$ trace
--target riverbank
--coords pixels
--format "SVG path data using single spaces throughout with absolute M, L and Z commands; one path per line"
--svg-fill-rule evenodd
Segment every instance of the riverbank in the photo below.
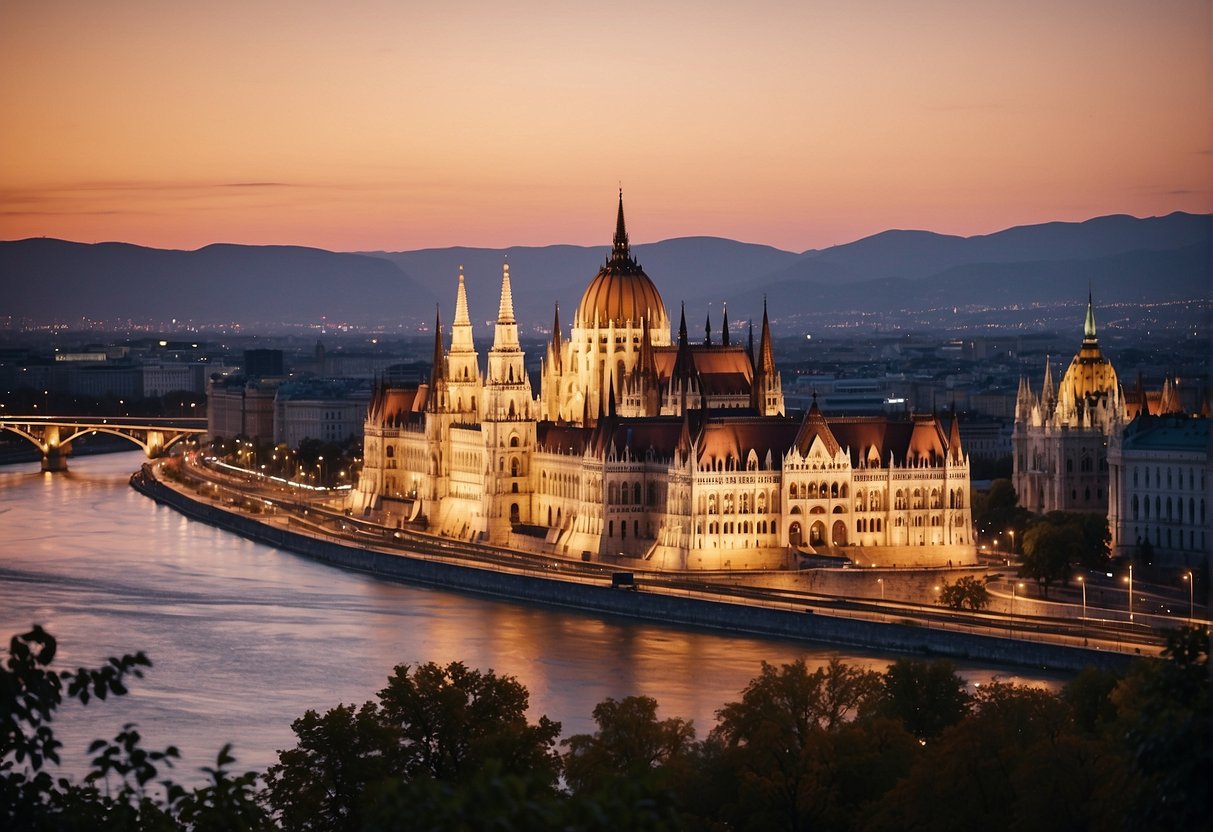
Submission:
M 480 565 L 442 550 L 450 544 L 415 542 L 410 551 L 387 551 L 369 538 L 361 545 L 329 535 L 306 519 L 285 514 L 253 515 L 197 497 L 158 479 L 153 465 L 146 465 L 131 478 L 131 485 L 141 493 L 193 519 L 320 562 L 399 581 L 605 615 L 616 615 L 739 634 L 798 640 L 915 655 L 986 661 L 1014 666 L 1073 671 L 1089 666 L 1122 670 L 1134 656 L 1127 653 L 1063 644 L 1030 641 L 903 620 L 889 622 L 884 615 L 838 615 L 827 606 L 790 601 L 775 595 L 745 598 L 700 586 L 696 590 L 641 582 L 637 592 L 611 587 L 609 571 L 597 577 L 564 575 L 557 569 L 539 570 L 518 565 Z

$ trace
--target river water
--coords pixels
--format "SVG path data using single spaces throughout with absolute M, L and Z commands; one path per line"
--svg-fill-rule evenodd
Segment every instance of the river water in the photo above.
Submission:
M 721 704 L 735 699 L 765 661 L 777 664 L 803 658 L 814 668 L 835 657 L 881 671 L 898 656 L 818 645 L 731 636 L 499 601 L 394 583 L 320 564 L 193 522 L 133 491 L 126 481 L 144 460 L 137 452 L 72 459 L 67 474 L 41 474 L 36 464 L 0 467 L 0 638 L 41 624 L 59 640 L 58 668 L 95 665 L 109 656 L 144 650 L 155 663 L 142 680 L 132 680 L 130 695 L 102 703 L 66 706 L 55 724 L 67 772 L 78 775 L 86 766 L 85 748 L 92 739 L 112 736 L 127 722 L 137 723 L 149 749 L 176 744 L 184 756 L 173 776 L 193 783 L 224 742 L 233 742 L 240 769 L 262 769 L 276 761 L 276 750 L 294 746 L 290 723 L 306 711 L 372 699 L 396 664 L 454 661 L 515 676 L 530 690 L 532 718 L 545 714 L 563 724 L 563 736 L 592 731 L 591 709 L 604 698 L 648 694 L 660 703 L 659 715 L 692 718 L 700 737 L 707 733 Z M 1059 677 L 988 665 L 960 664 L 959 671 L 972 683 L 992 678 L 1057 685 Z

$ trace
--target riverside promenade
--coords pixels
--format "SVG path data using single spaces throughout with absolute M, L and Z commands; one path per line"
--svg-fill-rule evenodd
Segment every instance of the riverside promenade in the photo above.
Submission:
M 357 570 L 388 579 L 603 615 L 619 615 L 673 625 L 903 653 L 920 657 L 946 657 L 1071 672 L 1088 666 L 1122 670 L 1133 658 L 1159 656 L 1162 640 L 1160 633 L 1057 619 L 951 611 L 932 605 L 852 599 L 781 587 L 778 574 L 765 574 L 767 586 L 745 584 L 746 575 L 688 576 L 681 573 L 630 572 L 632 587 L 617 587 L 617 567 L 563 560 L 358 522 L 318 499 L 271 499 L 256 483 L 216 475 L 207 469 L 164 460 L 146 464 L 130 480 L 136 490 L 188 517 L 296 554 L 338 567 Z

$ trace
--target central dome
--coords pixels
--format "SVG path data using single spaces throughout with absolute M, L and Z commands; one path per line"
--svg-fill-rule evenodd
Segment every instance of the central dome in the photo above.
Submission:
M 1081 402 L 1089 397 L 1105 395 L 1115 392 L 1120 384 L 1110 361 L 1102 354 L 1096 334 L 1092 300 L 1089 298 L 1084 329 L 1084 339 L 1080 350 L 1073 359 L 1062 380 L 1058 393 L 1060 399 L 1076 402 Z
M 622 199 L 620 194 L 617 226 L 611 255 L 588 286 L 577 309 L 574 325 L 588 328 L 597 325 L 604 328 L 613 322 L 616 327 L 632 326 L 639 327 L 642 319 L 648 319 L 650 330 L 655 333 L 669 333 L 669 323 L 664 304 L 656 287 L 631 254 L 624 222 Z

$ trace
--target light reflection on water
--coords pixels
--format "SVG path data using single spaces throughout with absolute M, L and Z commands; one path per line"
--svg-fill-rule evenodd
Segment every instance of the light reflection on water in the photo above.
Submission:
M 188 783 L 226 741 L 233 741 L 240 768 L 263 768 L 276 760 L 275 750 L 291 746 L 290 722 L 305 711 L 372 699 L 396 664 L 455 661 L 516 676 L 530 691 L 533 717 L 543 713 L 562 722 L 564 736 L 592 730 L 591 710 L 602 698 L 642 694 L 658 699 L 662 715 L 692 718 L 701 737 L 713 726 L 715 710 L 738 694 L 765 662 L 781 663 L 803 658 L 815 667 L 835 656 L 882 671 L 896 655 L 672 629 L 649 623 L 504 602 L 393 583 L 315 563 L 188 520 L 133 491 L 126 479 L 144 460 L 137 452 L 72 459 L 67 474 L 44 475 L 35 464 L 0 468 L 0 638 L 40 623 L 59 639 L 58 668 L 95 664 L 112 655 L 144 649 L 155 663 L 144 679 L 133 682 L 130 695 L 95 706 L 66 708 L 56 725 L 67 771 L 80 773 L 89 740 L 113 736 L 124 722 L 137 722 L 149 748 L 178 744 L 184 757 L 175 776 Z M 960 670 L 971 682 L 999 678 L 1057 685 L 1059 676 L 964 664 Z

